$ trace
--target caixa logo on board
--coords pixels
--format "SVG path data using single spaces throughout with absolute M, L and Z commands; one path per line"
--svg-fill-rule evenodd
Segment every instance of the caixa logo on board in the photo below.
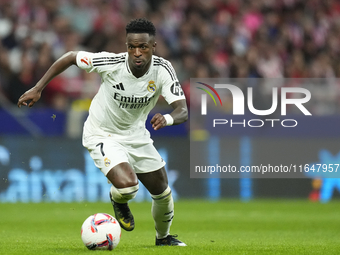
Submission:
M 233 115 L 245 115 L 245 105 L 247 105 L 249 111 L 255 115 L 260 116 L 267 116 L 272 114 L 277 110 L 278 104 L 279 92 L 277 87 L 272 87 L 272 104 L 269 109 L 261 110 L 255 108 L 253 101 L 253 87 L 247 87 L 247 96 L 246 100 L 243 91 L 238 87 L 231 84 L 214 84 L 214 87 L 205 83 L 197 82 L 199 84 L 205 87 L 197 87 L 197 88 L 206 92 L 201 95 L 201 115 L 207 115 L 207 94 L 211 97 L 217 107 L 218 104 L 215 99 L 215 95 L 222 107 L 223 105 L 222 99 L 216 89 L 228 90 L 231 94 L 233 102 Z M 287 116 L 287 105 L 294 105 L 305 115 L 312 115 L 303 104 L 304 104 L 310 101 L 311 95 L 310 91 L 304 88 L 294 87 L 282 87 L 280 93 L 281 116 Z M 298 125 L 298 122 L 294 119 L 286 119 L 268 118 L 254 119 L 239 121 L 233 121 L 233 119 L 228 119 L 221 118 L 217 119 L 213 119 L 213 127 L 220 125 L 230 125 L 230 127 L 242 126 L 257 127 L 263 127 L 267 121 L 273 128 L 276 123 L 280 123 L 283 127 L 294 127 Z M 289 93 L 299 94 L 299 97 L 287 98 Z

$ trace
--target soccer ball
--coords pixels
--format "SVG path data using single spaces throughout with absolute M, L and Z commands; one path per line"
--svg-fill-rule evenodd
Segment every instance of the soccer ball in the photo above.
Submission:
M 93 250 L 113 250 L 118 244 L 120 240 L 121 234 L 121 228 L 117 220 L 112 216 L 108 214 L 104 213 L 99 213 L 92 215 L 87 218 L 82 225 L 81 230 L 81 237 L 84 244 L 88 249 Z

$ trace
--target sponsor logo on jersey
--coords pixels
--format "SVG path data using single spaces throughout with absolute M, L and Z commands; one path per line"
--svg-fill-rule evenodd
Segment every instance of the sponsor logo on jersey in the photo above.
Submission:
M 111 162 L 111 160 L 107 158 L 105 158 L 104 161 L 105 166 L 108 167 L 110 166 Z
M 153 80 L 150 80 L 148 86 L 147 87 L 148 91 L 154 93 L 156 90 L 156 85 L 155 85 Z
M 177 96 L 181 96 L 185 94 L 184 93 L 179 83 L 180 82 L 177 82 L 173 83 L 173 84 L 170 89 L 171 93 Z
M 150 101 L 154 96 L 150 97 L 145 96 L 143 97 L 137 97 L 133 95 L 132 96 L 128 96 L 120 95 L 122 94 L 115 92 L 117 93 L 114 93 L 113 99 L 119 101 L 120 103 L 119 107 L 122 108 L 136 109 L 145 107 L 145 106 L 149 105 Z
M 118 90 L 123 90 L 124 91 L 125 90 L 123 84 L 121 83 L 117 84 L 112 86 L 112 87 Z
M 84 56 L 81 60 L 81 62 L 86 63 L 84 64 L 89 65 L 90 62 L 88 57 Z

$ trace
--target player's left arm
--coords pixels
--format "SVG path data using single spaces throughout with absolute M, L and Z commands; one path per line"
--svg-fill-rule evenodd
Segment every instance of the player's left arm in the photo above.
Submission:
M 166 126 L 175 125 L 181 124 L 181 123 L 185 122 L 188 118 L 188 113 L 186 101 L 185 99 L 181 99 L 173 102 L 170 104 L 173 109 L 173 111 L 169 114 L 161 115 L 163 114 L 157 113 L 155 114 L 151 120 L 151 123 L 154 130 L 158 130 Z

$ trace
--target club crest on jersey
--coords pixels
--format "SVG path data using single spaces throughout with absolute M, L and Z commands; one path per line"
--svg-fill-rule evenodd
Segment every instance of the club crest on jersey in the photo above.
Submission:
M 106 167 L 110 166 L 111 162 L 111 160 L 107 158 L 105 158 L 104 161 L 104 163 Z
M 153 80 L 150 80 L 148 86 L 147 87 L 148 91 L 154 93 L 156 90 L 156 85 L 155 85 Z

